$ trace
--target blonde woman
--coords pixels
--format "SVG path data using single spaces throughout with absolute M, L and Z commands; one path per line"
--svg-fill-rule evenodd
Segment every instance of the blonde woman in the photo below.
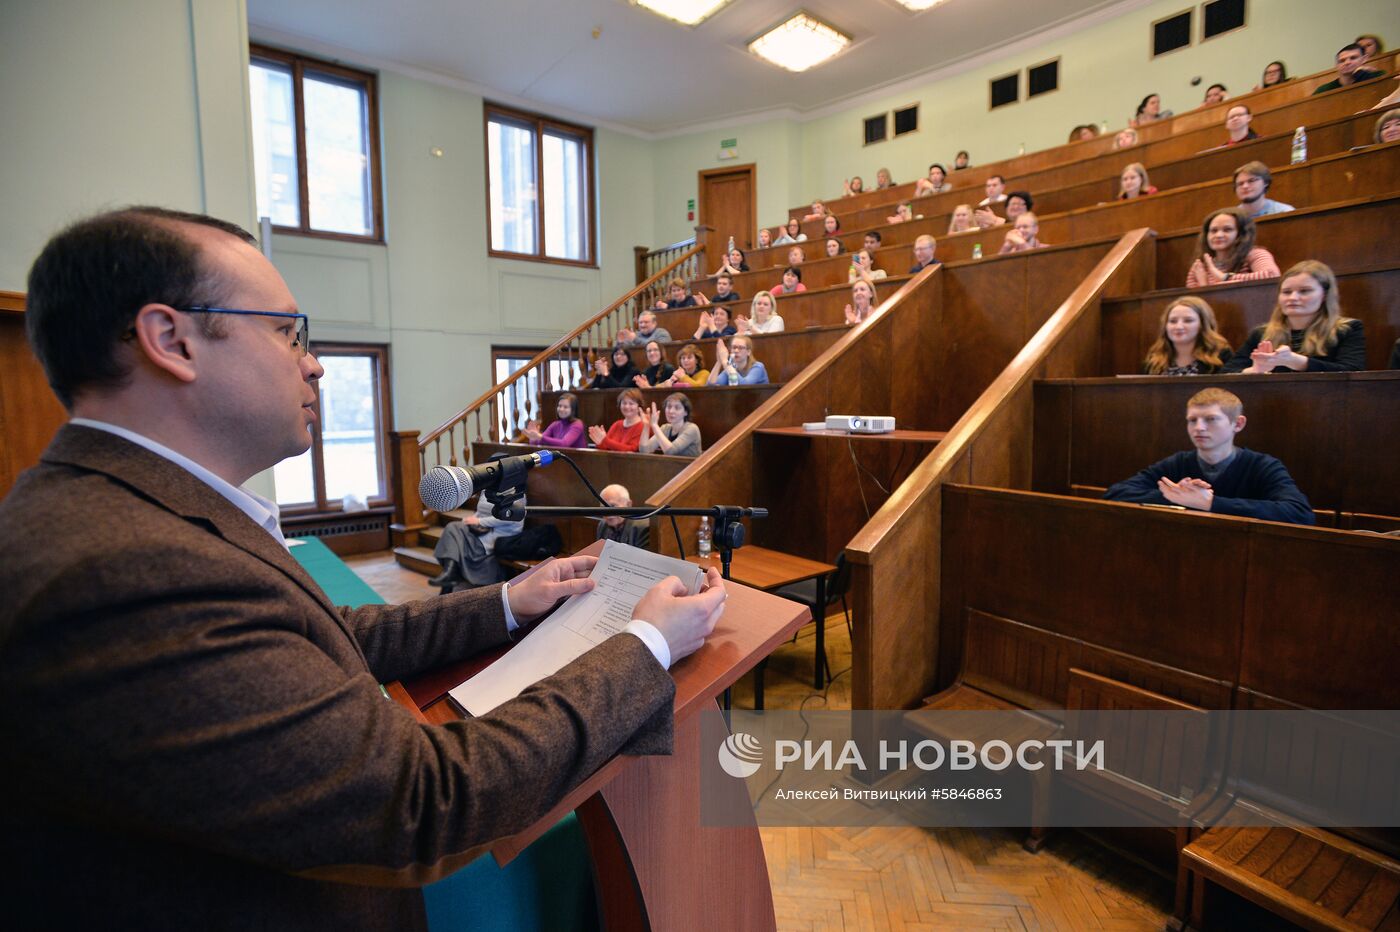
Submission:
M 973 210 L 971 204 L 960 204 L 955 207 L 950 219 L 948 234 L 953 234 L 971 231 L 977 228 L 974 219 Z
M 785 324 L 783 318 L 775 312 L 775 297 L 770 291 L 758 291 L 751 302 L 751 317 L 747 318 L 741 316 L 736 319 L 738 334 L 766 334 L 784 332 Z
M 1158 189 L 1150 184 L 1146 167 L 1141 163 L 1135 162 L 1128 165 L 1124 168 L 1120 178 L 1120 187 L 1118 199 L 1126 200 L 1157 193 Z
M 737 335 L 731 339 L 731 348 L 726 348 L 723 339 L 717 341 L 717 356 L 716 365 L 711 375 L 710 384 L 717 386 L 732 386 L 752 384 L 766 384 L 769 380 L 764 364 L 753 358 L 753 342 L 751 337 L 744 335 Z
M 845 322 L 849 325 L 857 324 L 865 320 L 873 313 L 875 292 L 873 284 L 869 281 L 861 279 L 854 282 L 852 286 L 852 303 L 846 305 L 844 312 Z
M 1232 355 L 1230 344 L 1219 332 L 1215 314 L 1209 303 L 1197 296 L 1184 296 L 1168 305 L 1162 314 L 1158 337 L 1147 353 L 1142 370 L 1144 374 L 1179 376 L 1212 374 L 1220 371 Z
M 1328 266 L 1315 260 L 1304 260 L 1291 267 L 1282 277 L 1275 307 L 1268 323 L 1255 328 L 1226 367 L 1226 371 L 1244 373 L 1360 371 L 1366 367 L 1364 330 L 1361 321 L 1342 317 L 1336 277 Z

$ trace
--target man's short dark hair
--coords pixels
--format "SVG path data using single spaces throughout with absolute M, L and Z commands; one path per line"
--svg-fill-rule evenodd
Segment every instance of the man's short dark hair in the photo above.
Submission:
M 988 180 L 995 178 L 1000 182 L 1004 184 L 1005 180 L 1003 176 L 999 174 L 993 174 L 988 176 Z
M 1351 50 L 1354 50 L 1362 54 L 1363 58 L 1366 55 L 1365 50 L 1358 44 L 1354 43 L 1350 43 L 1340 48 L 1334 55 L 1334 61 L 1336 56 L 1340 56 L 1344 52 Z
M 732 276 L 728 273 L 722 273 L 716 277 L 717 284 L 720 281 L 728 281 L 732 286 Z
M 882 243 L 882 234 L 877 230 L 871 230 L 864 235 L 867 237 L 873 237 L 877 243 Z
M 1025 191 L 1012 191 L 1007 194 L 1007 202 L 1014 198 L 1018 198 L 1022 200 L 1028 212 L 1034 209 L 1034 202 L 1030 193 Z
M 29 341 L 60 403 L 71 410 L 76 392 L 83 388 L 119 386 L 130 373 L 114 352 L 133 325 L 137 311 L 146 304 L 161 303 L 175 307 L 222 303 L 230 285 L 202 264 L 200 246 L 180 230 L 180 223 L 214 228 L 256 246 L 256 240 L 238 225 L 204 215 L 147 206 L 137 206 L 100 214 L 71 225 L 48 241 L 29 271 L 25 318 Z M 200 315 L 200 325 L 209 336 L 221 335 L 216 315 Z

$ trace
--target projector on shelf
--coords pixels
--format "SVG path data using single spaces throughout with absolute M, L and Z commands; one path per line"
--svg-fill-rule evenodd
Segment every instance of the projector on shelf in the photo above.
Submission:
M 893 432 L 896 428 L 895 419 L 889 416 L 867 416 L 833 415 L 827 417 L 825 423 L 826 429 L 848 431 L 852 433 L 859 433 L 872 434 Z

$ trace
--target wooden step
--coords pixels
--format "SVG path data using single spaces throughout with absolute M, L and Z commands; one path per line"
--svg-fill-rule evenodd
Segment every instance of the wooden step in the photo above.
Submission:
M 411 547 L 403 546 L 394 548 L 394 556 L 397 563 L 406 568 L 427 576 L 435 576 L 442 572 L 442 568 L 434 557 L 432 548 L 417 546 Z
M 419 532 L 419 538 L 423 545 L 430 550 L 434 549 L 437 543 L 441 538 L 446 525 L 435 525 L 424 529 Z

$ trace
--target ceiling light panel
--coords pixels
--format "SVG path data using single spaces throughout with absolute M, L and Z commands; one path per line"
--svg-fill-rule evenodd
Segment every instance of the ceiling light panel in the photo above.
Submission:
M 630 0 L 635 4 L 643 7 L 663 17 L 688 26 L 697 26 L 731 1 L 729 0 Z
M 748 48 L 754 54 L 789 71 L 802 72 L 831 58 L 851 44 L 851 38 L 805 12 L 799 13 L 750 42 Z
M 946 1 L 944 0 L 896 0 L 900 5 L 913 12 L 921 12 Z

